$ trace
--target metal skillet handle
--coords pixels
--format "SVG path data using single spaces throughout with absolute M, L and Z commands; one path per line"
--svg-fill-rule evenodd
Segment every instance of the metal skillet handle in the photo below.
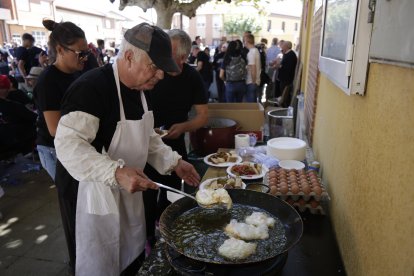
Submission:
M 170 190 L 183 195 L 191 198 L 195 200 L 197 199 L 193 196 L 184 192 L 183 192 L 180 190 L 170 187 L 160 183 L 154 182 L 154 183 L 160 187 L 165 188 L 165 189 Z

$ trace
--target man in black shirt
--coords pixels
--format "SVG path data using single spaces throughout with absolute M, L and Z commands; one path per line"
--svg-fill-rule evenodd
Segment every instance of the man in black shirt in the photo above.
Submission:
M 43 51 L 34 45 L 35 40 L 33 36 L 27 33 L 22 35 L 23 46 L 17 48 L 15 52 L 15 57 L 18 63 L 17 65 L 16 78 L 19 83 L 25 83 L 24 79 L 29 73 L 31 68 L 34 67 L 40 66 L 38 61 L 40 53 Z M 22 88 L 25 88 L 24 84 Z
M 207 99 L 205 90 L 202 79 L 195 69 L 186 63 L 186 59 L 191 49 L 191 40 L 187 33 L 181 30 L 175 29 L 168 32 L 171 40 L 173 57 L 175 61 L 182 71 L 175 75 L 165 74 L 164 79 L 159 82 L 149 94 L 152 107 L 154 112 L 155 126 L 158 128 L 162 126 L 168 130 L 168 134 L 163 138 L 164 143 L 170 146 L 181 155 L 184 160 L 187 160 L 187 152 L 184 139 L 185 132 L 193 131 L 203 126 L 207 123 L 208 115 Z M 163 211 L 170 203 L 167 199 L 165 190 L 161 190 L 157 207 L 157 197 L 158 191 L 148 190 L 144 193 L 144 201 L 146 213 L 147 231 L 147 236 L 150 242 L 154 241 L 155 219 L 160 216 Z M 176 189 L 181 189 L 181 180 L 174 172 L 170 175 L 161 175 L 151 166 L 147 165 L 144 172 L 154 181 L 162 183 L 167 183 Z M 193 106 L 196 112 L 196 116 L 188 121 L 188 114 Z M 153 212 L 157 209 L 157 213 Z
M 274 88 L 280 90 L 275 92 L 275 95 L 281 95 L 280 105 L 283 107 L 286 107 L 290 105 L 293 89 L 293 83 L 297 61 L 297 57 L 295 53 L 292 49 L 292 43 L 289 41 L 285 41 L 282 45 L 281 49 L 283 56 L 280 66 L 278 70 L 277 80 L 279 81 L 279 85 Z
M 196 45 L 192 45 L 192 55 L 196 57 L 196 69 L 200 74 L 203 80 L 204 86 L 206 90 L 208 96 L 208 91 L 211 84 L 213 80 L 213 75 L 212 66 L 210 62 L 210 57 L 203 51 L 201 51 L 200 47 Z
M 76 275 L 135 275 L 144 258 L 145 238 L 145 216 L 141 191 L 159 188 L 142 172 L 147 161 L 160 173 L 167 174 L 173 171 L 190 185 L 198 185 L 199 176 L 192 165 L 182 159 L 180 155 L 162 142 L 161 137 L 153 130 L 154 122 L 152 111 L 148 109 L 147 100 L 142 90 L 151 90 L 164 76 L 164 72 L 178 72 L 179 68 L 171 57 L 171 45 L 168 35 L 159 28 L 142 23 L 125 32 L 117 59 L 113 65 L 107 65 L 92 70 L 79 77 L 68 89 L 63 100 L 61 114 L 54 142 L 58 159 L 56 170 L 56 184 L 71 190 L 78 185 L 76 219 Z

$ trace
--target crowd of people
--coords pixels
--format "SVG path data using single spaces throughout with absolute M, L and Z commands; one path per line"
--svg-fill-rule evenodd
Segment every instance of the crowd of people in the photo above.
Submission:
M 160 191 L 154 182 L 165 183 L 179 189 L 199 185 L 200 176 L 188 161 L 184 134 L 204 126 L 208 119 L 209 90 L 215 75 L 220 102 L 258 102 L 267 83 L 267 97 L 279 96 L 285 101 L 284 94 L 293 81 L 296 59 L 290 41 L 278 42 L 275 38 L 268 50 L 264 39 L 256 46 L 254 36 L 246 31 L 242 40 L 226 41 L 225 37 L 215 51 L 214 57 L 210 59 L 210 49 L 201 46 L 201 36 L 192 41 L 186 32 L 176 29 L 165 32 L 158 27 L 142 23 L 126 31 L 119 48 L 112 47 L 105 49 L 104 40 L 97 40 L 97 46 L 87 42 L 84 31 L 72 22 L 56 22 L 45 19 L 43 24 L 50 32 L 47 50 L 34 46 L 34 38 L 29 34 L 22 35 L 23 45 L 4 54 L 5 60 L 14 64 L 0 74 L 0 125 L 2 132 L 1 150 L 12 149 L 24 153 L 36 150 L 42 165 L 56 185 L 61 217 L 68 249 L 70 270 L 77 275 L 135 275 L 145 256 L 143 248 L 154 246 L 156 223 L 164 209 L 170 204 L 164 191 Z M 162 138 L 155 129 L 168 129 L 167 135 Z M 190 109 L 195 115 L 189 119 Z
M 217 97 L 216 101 L 221 102 L 261 102 L 264 92 L 266 99 L 285 107 L 290 105 L 293 87 L 293 82 L 297 60 L 296 54 L 292 49 L 292 43 L 288 41 L 273 39 L 269 48 L 267 39 L 261 39 L 260 43 L 255 43 L 255 38 L 250 31 L 246 31 L 243 35 L 242 41 L 238 39 L 231 41 L 227 41 L 226 37 L 222 37 L 220 44 L 216 47 L 212 59 L 209 58 L 210 49 L 201 45 L 202 38 L 198 35 L 192 43 L 192 51 L 187 61 L 190 65 L 194 65 L 202 76 L 206 89 L 210 89 L 214 77 L 216 82 Z M 211 97 L 209 91 L 207 96 Z

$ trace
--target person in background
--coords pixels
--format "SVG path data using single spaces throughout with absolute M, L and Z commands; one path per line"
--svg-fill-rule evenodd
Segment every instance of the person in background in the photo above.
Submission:
M 220 69 L 221 69 L 225 54 L 226 53 L 228 44 L 226 43 L 222 43 L 219 52 L 215 52 L 213 62 L 213 68 L 215 72 L 215 77 L 218 95 L 218 101 L 223 103 L 226 102 L 225 90 L 225 86 L 224 82 L 220 77 Z
M 267 47 L 268 41 L 266 38 L 262 38 L 260 41 L 261 46 L 265 52 L 267 51 Z
M 97 61 L 99 66 L 103 66 L 105 63 L 105 59 L 106 55 L 105 50 L 105 44 L 104 40 L 100 39 L 97 39 Z
M 30 98 L 33 98 L 33 91 L 37 83 L 38 78 L 44 69 L 41 67 L 32 67 L 29 73 L 25 78 L 27 85 L 27 92 Z
M 196 45 L 200 47 L 202 46 L 201 43 L 202 43 L 202 39 L 201 36 L 196 36 L 194 42 L 193 40 L 192 45 Z
M 162 126 L 169 131 L 163 139 L 164 143 L 180 154 L 184 160 L 188 160 L 184 137 L 186 132 L 193 131 L 205 125 L 208 120 L 208 101 L 202 79 L 196 70 L 186 63 L 186 59 L 191 49 L 191 40 L 187 33 L 181 30 L 174 29 L 167 32 L 171 40 L 173 58 L 180 69 L 180 73 L 170 74 L 165 74 L 164 78 L 156 84 L 149 94 L 150 102 L 153 108 L 155 124 L 156 129 Z M 148 190 L 144 192 L 144 199 L 147 228 L 147 236 L 152 246 L 155 241 L 155 220 L 159 218 L 161 214 L 170 203 L 167 198 L 165 190 L 161 189 L 157 200 L 158 191 L 154 190 Z M 151 180 L 161 183 L 165 183 L 177 189 L 181 189 L 181 180 L 174 172 L 170 175 L 160 175 L 151 165 L 147 164 L 144 171 Z M 188 114 L 193 107 L 196 113 L 194 118 L 188 121 Z M 153 210 L 157 210 L 156 214 Z
M 250 50 L 247 55 L 247 63 L 246 86 L 246 99 L 245 97 L 246 102 L 257 102 L 258 89 L 260 84 L 261 63 L 260 58 L 260 54 L 254 43 L 254 36 L 250 34 L 245 36 L 245 47 Z
M 83 70 L 85 62 L 90 54 L 84 31 L 72 22 L 65 22 L 57 23 L 51 20 L 43 20 L 43 24 L 51 33 L 49 37 L 49 43 L 50 47 L 56 54 L 56 59 L 54 63 L 46 68 L 39 77 L 34 92 L 35 102 L 39 112 L 38 130 L 37 137 L 37 148 L 41 163 L 54 181 L 56 173 L 56 153 L 54 145 L 54 139 L 56 132 L 58 123 L 61 117 L 61 103 L 67 89 L 77 77 L 77 72 Z M 74 273 L 75 257 L 75 225 L 76 193 L 71 194 L 72 190 L 68 190 L 55 181 L 57 187 L 59 203 L 62 217 L 62 221 L 69 253 L 70 263 L 68 264 Z
M 281 52 L 283 53 L 283 57 L 281 61 L 279 66 L 277 66 L 278 71 L 278 75 L 277 75 L 279 83 L 280 84 L 276 87 L 280 90 L 275 93 L 277 95 L 281 95 L 282 98 L 279 102 L 282 107 L 287 107 L 290 105 L 293 89 L 293 82 L 295 75 L 295 71 L 297 62 L 297 58 L 296 54 L 292 49 L 292 43 L 289 41 L 284 41 L 281 47 Z
M 116 56 L 118 54 L 119 50 L 120 49 L 116 46 L 114 41 L 110 42 L 110 48 L 111 46 L 114 50 L 114 56 Z
M 196 57 L 196 70 L 200 73 L 203 80 L 204 85 L 206 92 L 207 90 L 207 95 L 209 95 L 209 88 L 213 80 L 213 75 L 212 66 L 210 62 L 210 57 L 203 51 L 201 51 L 199 46 L 193 44 L 192 49 L 192 55 Z
M 36 122 L 37 114 L 31 111 L 23 104 L 19 102 L 11 100 L 10 93 L 11 83 L 7 75 L 0 75 L 0 152 L 0 156 L 4 156 L 8 153 L 14 154 L 19 153 L 26 154 L 32 152 L 34 148 L 34 143 L 36 135 Z
M 257 93 L 258 98 L 259 102 L 261 101 L 263 94 L 264 87 L 270 82 L 270 78 L 269 77 L 266 73 L 266 46 L 265 41 L 267 44 L 267 39 L 261 39 L 261 42 L 259 43 L 255 46 L 258 50 L 259 51 L 261 68 L 259 79 L 260 77 L 260 82 Z
M 210 58 L 210 48 L 209 47 L 205 47 L 204 50 L 204 51 L 209 58 Z
M 225 82 L 225 92 L 226 102 L 242 102 L 244 96 L 246 92 L 246 86 L 245 82 L 246 74 L 246 63 L 241 54 L 242 45 L 240 41 L 231 41 L 228 45 L 227 51 L 224 56 L 219 75 L 221 79 Z
M 221 49 L 223 45 L 224 44 L 228 45 L 226 36 L 222 36 L 220 42 L 215 49 L 215 50 L 213 58 L 214 59 L 216 58 L 216 54 L 217 56 L 221 51 Z
M 275 69 L 273 67 L 273 62 L 274 62 L 281 51 L 279 46 L 278 45 L 278 38 L 273 38 L 272 41 L 271 47 L 268 48 L 266 54 L 266 72 L 270 80 L 271 81 L 267 84 L 266 91 L 266 99 L 268 100 L 275 97 L 274 92 L 274 79 L 273 77 Z
M 198 185 L 199 176 L 192 165 L 182 159 L 180 155 L 164 144 L 159 136 L 154 130 L 153 112 L 148 109 L 147 100 L 143 90 L 151 90 L 164 76 L 164 72 L 178 72 L 179 68 L 171 57 L 171 43 L 167 34 L 159 28 L 146 23 L 142 23 L 125 32 L 116 61 L 113 65 L 105 65 L 82 75 L 69 88 L 62 102 L 62 116 L 59 123 L 55 139 L 56 152 L 58 156 L 56 176 L 56 186 L 61 185 L 77 197 L 76 220 L 76 275 L 136 275 L 144 257 L 144 249 L 146 240 L 145 229 L 145 216 L 141 191 L 159 188 L 143 172 L 146 162 L 152 165 L 159 173 L 166 174 L 176 171 L 177 175 L 191 185 Z
M 10 70 L 9 61 L 9 55 L 7 50 L 2 48 L 0 48 L 0 74 L 3 75 L 9 75 Z
M 26 89 L 25 78 L 29 73 L 32 67 L 40 66 L 39 63 L 39 56 L 43 50 L 35 46 L 34 47 L 35 38 L 30 34 L 26 33 L 22 35 L 23 45 L 15 50 L 15 57 L 17 61 L 17 68 L 15 76 L 19 83 L 19 89 Z
M 30 110 L 34 111 L 34 102 L 33 98 L 30 97 L 30 95 L 23 91 L 19 89 L 18 88 L 18 83 L 16 79 L 12 76 L 9 75 L 8 77 L 10 81 L 11 85 L 7 98 L 9 100 L 20 103 L 24 105 Z
M 247 60 L 247 55 L 249 51 L 249 50 L 246 45 L 246 38 L 248 35 L 252 35 L 252 32 L 250 31 L 245 31 L 243 34 L 242 41 L 243 47 L 241 51 L 241 54 L 244 59 Z

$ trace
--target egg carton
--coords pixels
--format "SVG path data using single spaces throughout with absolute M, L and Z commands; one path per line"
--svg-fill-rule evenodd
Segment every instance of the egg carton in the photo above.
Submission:
M 290 197 L 295 201 L 303 200 L 306 202 L 312 200 L 318 201 L 329 200 L 329 196 L 326 190 L 316 172 L 312 170 L 304 171 L 306 170 L 293 170 L 295 169 L 288 170 L 280 168 L 271 168 L 264 178 L 264 182 L 270 187 L 270 193 L 284 200 Z
M 326 214 L 320 202 L 313 199 L 306 201 L 303 198 L 296 201 L 292 198 L 287 198 L 285 201 L 297 209 L 301 212 L 306 212 L 304 211 L 308 210 L 313 214 L 325 215 Z

